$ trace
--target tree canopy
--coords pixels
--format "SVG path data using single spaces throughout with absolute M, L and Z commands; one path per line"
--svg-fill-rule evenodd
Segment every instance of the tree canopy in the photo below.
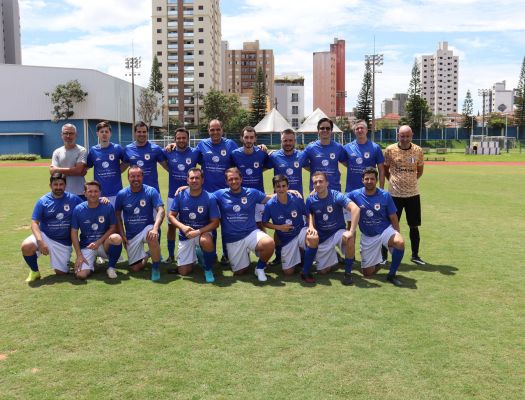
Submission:
M 74 115 L 74 104 L 83 102 L 88 93 L 83 90 L 79 81 L 77 80 L 71 80 L 64 84 L 60 84 L 56 86 L 52 93 L 46 91 L 45 95 L 51 97 L 51 101 L 53 105 L 52 114 L 52 120 L 55 122 L 68 119 Z

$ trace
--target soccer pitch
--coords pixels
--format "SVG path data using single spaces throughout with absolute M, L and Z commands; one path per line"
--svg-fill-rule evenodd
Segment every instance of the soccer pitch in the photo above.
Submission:
M 525 392 L 525 308 L 522 235 L 525 230 L 525 166 L 496 165 L 426 165 L 421 185 L 423 214 L 421 256 L 429 265 L 417 266 L 410 263 L 408 229 L 403 219 L 401 228 L 408 245 L 399 275 L 405 286 L 399 289 L 385 282 L 386 270 L 382 270 L 376 278 L 364 280 L 356 267 L 354 287 L 341 285 L 342 270 L 320 278 L 315 286 L 303 285 L 298 276 L 286 278 L 275 268 L 269 267 L 269 281 L 261 285 L 252 274 L 239 278 L 217 264 L 219 272 L 216 284 L 205 284 L 200 269 L 187 278 L 163 273 L 160 283 L 149 282 L 149 271 L 132 275 L 121 267 L 118 280 L 108 280 L 104 272 L 96 273 L 85 283 L 71 277 L 53 277 L 46 256 L 40 262 L 43 279 L 30 287 L 24 281 L 28 271 L 19 251 L 20 242 L 30 233 L 29 225 L 34 202 L 48 190 L 48 170 L 44 167 L 24 168 L 0 167 L 3 195 L 0 200 L 0 237 L 2 260 L 0 268 L 0 399 L 350 399 L 522 399 Z M 168 174 L 160 172 L 165 197 Z M 269 192 L 271 176 L 268 172 L 265 185 Z M 163 232 L 163 254 L 167 249 Z

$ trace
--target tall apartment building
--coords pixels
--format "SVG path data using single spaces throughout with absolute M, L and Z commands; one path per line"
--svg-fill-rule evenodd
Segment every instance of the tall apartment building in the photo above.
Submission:
M 458 71 L 459 57 L 453 55 L 453 51 L 448 49 L 448 42 L 439 42 L 438 48 L 435 54 L 421 56 L 420 63 L 420 69 L 422 96 L 426 99 L 433 114 L 440 114 L 445 115 L 457 112 L 458 106 Z
M 334 43 L 330 45 L 330 51 L 326 52 L 313 52 L 313 109 L 321 108 L 329 117 L 345 116 L 346 99 L 345 80 L 345 41 L 335 38 Z
M 304 78 L 296 73 L 285 73 L 275 77 L 275 107 L 280 113 L 290 124 L 295 130 L 299 127 L 304 117 Z
M 251 99 L 253 91 L 253 87 L 256 80 L 256 74 L 258 66 L 263 69 L 267 91 L 269 109 L 273 108 L 274 100 L 274 59 L 273 50 L 269 49 L 260 49 L 259 40 L 252 42 L 244 42 L 242 50 L 229 49 L 228 42 L 223 42 L 223 64 L 225 69 L 225 73 L 222 78 L 222 88 L 225 93 L 237 93 L 240 97 L 242 108 L 249 110 L 251 106 Z
M 202 105 L 202 97 L 211 89 L 221 90 L 221 23 L 220 0 L 152 0 L 152 42 L 153 55 L 157 55 L 160 65 L 164 90 L 164 103 L 167 107 L 165 113 L 176 118 L 185 125 L 192 126 L 199 122 L 200 109 Z
M 20 25 L 20 18 L 18 0 L 0 0 L 0 64 L 21 64 L 21 48 Z
M 489 91 L 488 96 L 485 96 L 485 113 L 498 112 L 510 113 L 513 111 L 514 103 L 514 95 L 513 90 L 506 90 L 506 81 L 504 80 L 501 82 L 496 82 Z
M 404 93 L 395 93 L 392 99 L 383 99 L 381 106 L 381 116 L 383 117 L 388 114 L 396 114 L 400 116 L 405 116 L 405 105 L 408 98 L 408 94 Z

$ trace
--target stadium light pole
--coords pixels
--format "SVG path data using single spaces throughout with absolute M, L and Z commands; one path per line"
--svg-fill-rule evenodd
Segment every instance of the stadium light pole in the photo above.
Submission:
M 125 67 L 127 70 L 131 70 L 131 72 L 125 74 L 125 76 L 131 76 L 132 80 L 131 85 L 132 83 L 132 130 L 134 129 L 136 121 L 135 114 L 135 90 L 134 79 L 135 75 L 140 75 L 140 73 L 136 73 L 135 70 L 141 68 L 141 57 L 131 56 L 133 57 L 125 57 Z
M 375 141 L 375 81 L 375 77 L 376 73 L 381 73 L 381 70 L 376 70 L 375 66 L 382 66 L 384 63 L 384 58 L 383 54 L 375 54 L 375 49 L 374 50 L 374 54 L 370 55 L 365 55 L 365 62 L 370 64 L 372 67 L 372 129 L 371 140 Z M 374 46 L 375 47 L 375 43 Z
M 488 89 L 478 89 L 478 96 L 481 96 L 482 98 L 483 105 L 482 112 L 482 136 L 483 134 L 483 130 L 485 130 L 485 136 L 487 132 L 485 121 L 485 112 L 486 108 L 485 101 L 487 95 L 489 94 L 490 90 Z

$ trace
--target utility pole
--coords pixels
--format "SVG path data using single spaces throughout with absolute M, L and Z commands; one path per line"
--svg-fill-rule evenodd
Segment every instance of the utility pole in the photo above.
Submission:
M 132 71 L 124 75 L 131 76 L 132 80 L 132 131 L 135 127 L 136 120 L 135 115 L 136 111 L 135 106 L 135 90 L 134 79 L 135 75 L 140 75 L 140 73 L 136 73 L 135 70 L 141 68 L 141 57 L 137 57 L 133 56 L 133 44 L 132 47 L 132 57 L 125 57 L 125 68 Z
M 372 67 L 372 125 L 371 130 L 372 128 L 371 140 L 374 141 L 375 137 L 375 77 L 376 73 L 381 73 L 381 70 L 376 70 L 375 66 L 382 66 L 384 58 L 383 54 L 375 54 L 375 37 L 374 39 L 374 54 L 370 55 L 365 55 L 365 62 L 370 64 Z
M 483 107 L 482 110 L 483 111 L 482 118 L 482 135 L 483 133 L 483 129 L 485 132 L 485 136 L 487 133 L 485 121 L 485 113 L 486 107 L 485 100 L 490 91 L 490 89 L 478 89 L 478 96 L 482 96 Z

